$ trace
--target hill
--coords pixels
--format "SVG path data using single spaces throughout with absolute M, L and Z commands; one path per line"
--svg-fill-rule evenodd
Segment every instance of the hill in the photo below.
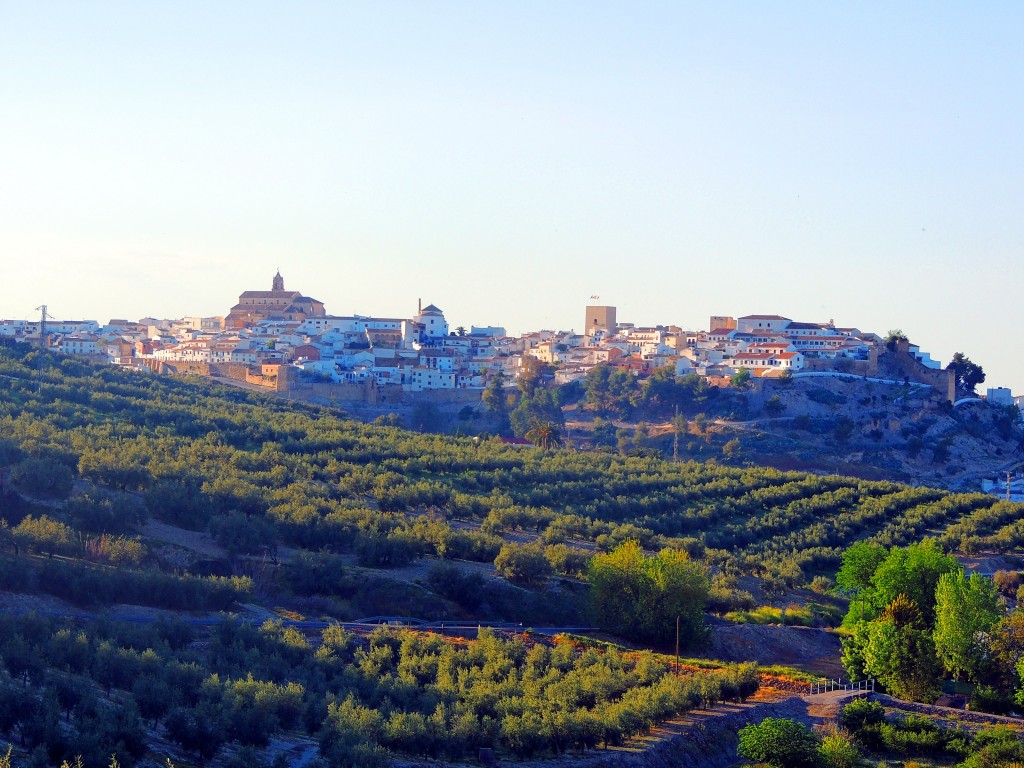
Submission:
M 978 490 L 982 478 L 997 478 L 1024 465 L 1024 437 L 1016 411 L 971 399 L 954 408 L 938 394 L 923 388 L 871 382 L 861 378 L 825 377 L 762 382 L 755 391 L 731 394 L 732 404 L 724 416 L 686 414 L 677 454 L 685 458 L 714 459 L 733 464 L 752 464 L 929 485 L 956 490 Z M 674 453 L 675 426 L 661 414 L 641 409 L 624 417 L 611 420 L 630 445 L 652 448 L 669 458 Z M 605 423 L 581 403 L 566 408 L 567 436 L 581 445 L 595 444 L 594 428 Z
M 119 717 L 149 720 L 150 736 L 192 751 L 203 742 L 200 725 L 213 708 L 239 719 L 221 724 L 233 744 L 263 748 L 252 732 L 318 735 L 323 754 L 383 760 L 376 746 L 413 753 L 444 748 L 426 737 L 465 719 L 467 739 L 451 749 L 493 746 L 516 755 L 590 744 L 598 726 L 586 719 L 592 713 L 612 743 L 645 728 L 629 711 L 657 720 L 693 705 L 690 689 L 666 681 L 668 660 L 656 655 L 620 658 L 573 647 L 560 651 L 545 639 L 485 639 L 462 655 L 407 632 L 354 639 L 336 629 L 274 623 L 282 617 L 335 621 L 378 615 L 475 622 L 490 620 L 563 628 L 587 620 L 582 571 L 589 556 L 634 538 L 648 550 L 682 550 L 712 573 L 711 607 L 722 612 L 753 603 L 747 591 L 778 595 L 834 573 L 841 549 L 861 537 L 898 545 L 931 535 L 956 548 L 1014 554 L 1024 545 L 1024 507 L 985 496 L 846 477 L 635 456 L 511 446 L 495 440 L 446 437 L 354 422 L 328 408 L 282 402 L 200 381 L 122 372 L 7 345 L 0 347 L 0 515 L 5 521 L 0 585 L 17 605 L 52 613 L 43 623 L 8 617 L 0 634 L 8 693 L 30 683 L 36 713 L 69 677 L 85 693 L 112 694 Z M 553 683 L 584 664 L 617 681 L 598 692 L 575 689 L 563 710 L 577 717 L 563 743 L 520 702 L 498 706 L 498 699 L 526 695 L 516 686 L 481 705 L 476 681 L 549 675 Z M 133 682 L 147 669 L 157 691 L 187 665 L 201 680 L 215 674 L 217 681 L 146 715 L 146 693 Z M 87 618 L 106 608 L 115 617 L 189 616 L 187 627 L 165 618 L 145 632 Z M 275 702 L 257 728 L 241 719 L 256 696 Z M 64 715 L 79 734 L 109 706 L 77 715 L 73 702 Z M 270 617 L 262 628 L 213 615 L 224 608 L 241 618 Z M 720 683 L 732 692 L 747 672 L 725 668 Z M 22 720 L 0 720 L 0 731 L 24 733 Z M 661 689 L 658 706 L 637 703 Z M 363 734 L 355 742 L 337 737 L 337 730 Z M 198 649 L 191 642 L 200 631 L 208 633 Z

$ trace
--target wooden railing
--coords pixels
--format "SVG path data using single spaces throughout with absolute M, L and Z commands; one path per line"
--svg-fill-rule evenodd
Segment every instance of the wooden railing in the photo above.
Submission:
M 814 695 L 838 691 L 869 692 L 874 692 L 875 688 L 875 678 L 854 682 L 845 682 L 841 679 L 823 679 L 809 684 L 809 694 Z

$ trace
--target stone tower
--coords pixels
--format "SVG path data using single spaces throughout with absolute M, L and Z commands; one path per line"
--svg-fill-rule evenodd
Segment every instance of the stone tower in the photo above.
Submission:
M 273 284 L 272 291 L 285 291 L 283 278 L 278 270 L 276 274 L 273 279 Z

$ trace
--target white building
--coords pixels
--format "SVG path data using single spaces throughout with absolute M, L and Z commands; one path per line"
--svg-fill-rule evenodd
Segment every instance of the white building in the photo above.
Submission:
M 1015 404 L 1015 400 L 1010 389 L 1003 387 L 987 388 L 986 400 L 993 405 L 1002 406 L 1011 406 Z

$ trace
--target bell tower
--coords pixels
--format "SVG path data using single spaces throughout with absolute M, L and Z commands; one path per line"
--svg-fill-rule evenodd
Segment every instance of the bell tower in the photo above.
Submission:
M 285 291 L 283 278 L 278 270 L 276 274 L 273 279 L 272 288 L 273 291 Z

